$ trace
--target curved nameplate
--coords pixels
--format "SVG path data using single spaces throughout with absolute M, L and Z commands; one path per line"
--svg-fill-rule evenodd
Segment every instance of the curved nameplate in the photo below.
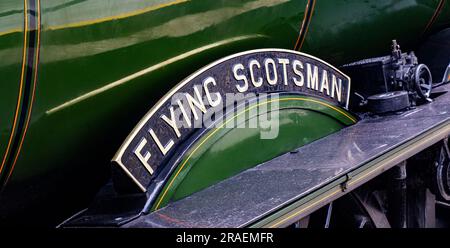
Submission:
M 311 95 L 340 108 L 348 109 L 350 89 L 350 78 L 331 65 L 310 55 L 294 51 L 281 49 L 260 49 L 243 52 L 229 56 L 208 65 L 191 75 L 176 86 L 157 103 L 141 120 L 126 139 L 113 159 L 138 186 L 144 192 L 155 176 L 179 145 L 202 125 L 203 117 L 212 116 L 208 112 L 220 109 L 231 103 L 227 100 L 229 95 L 244 94 L 261 94 L 279 92 L 295 92 L 300 94 Z M 349 121 L 356 121 L 353 116 L 348 116 Z

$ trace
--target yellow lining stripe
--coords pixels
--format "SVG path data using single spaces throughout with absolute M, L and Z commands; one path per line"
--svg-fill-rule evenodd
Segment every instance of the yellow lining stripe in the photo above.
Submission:
M 25 21 L 24 30 L 24 38 L 22 64 L 21 78 L 19 90 L 19 95 L 16 108 L 13 124 L 13 126 L 8 143 L 7 148 L 4 155 L 2 163 L 0 167 L 0 173 L 1 173 L 4 167 L 6 160 L 8 154 L 10 149 L 11 143 L 15 133 L 16 124 L 19 112 L 23 87 L 24 76 L 26 59 L 27 36 L 28 30 L 28 15 L 27 10 L 28 12 L 27 0 L 24 0 L 24 23 Z
M 115 16 L 111 16 L 102 18 L 77 22 L 66 24 L 51 26 L 45 29 L 48 30 L 57 30 L 66 28 L 70 28 L 86 26 L 99 23 L 113 20 L 117 20 L 126 18 L 142 14 L 152 11 L 160 9 L 166 7 L 186 2 L 191 0 L 179 0 L 171 2 L 162 4 L 148 7 L 126 13 L 120 14 Z M 22 29 L 17 28 L 1 32 L 0 31 L 0 36 L 1 36 L 13 33 L 17 33 L 22 31 Z
M 301 29 L 296 43 L 293 50 L 300 51 L 306 38 L 307 33 L 310 25 L 311 23 L 312 17 L 314 13 L 314 11 L 316 0 L 310 0 L 312 1 L 308 1 L 307 5 L 306 5 L 304 17 L 302 23 Z M 309 16 L 307 16 L 310 3 L 311 5 L 311 11 Z M 307 18 L 308 20 L 307 25 L 305 25 L 305 22 Z
M 384 164 L 382 163 L 376 166 L 377 167 L 372 167 L 357 174 L 353 179 L 348 182 L 348 187 L 355 186 L 364 179 L 365 179 L 379 170 L 383 169 L 390 169 L 385 167 L 386 163 L 395 164 L 399 162 L 394 160 L 404 160 L 399 157 L 398 153 L 402 154 L 401 152 L 395 152 L 394 154 L 389 156 L 383 160 Z M 327 192 L 323 193 L 323 196 L 316 201 L 311 203 L 305 208 L 300 209 L 285 217 L 268 227 L 277 227 L 284 222 L 304 212 L 314 206 L 329 198 L 331 198 L 338 193 L 342 191 L 341 189 L 336 189 L 327 194 Z M 435 143 L 437 139 L 438 140 L 443 139 L 442 134 L 448 133 L 450 128 L 448 124 L 439 131 L 436 131 L 421 138 L 415 145 L 419 147 L 426 143 L 431 144 Z M 411 153 L 415 148 L 413 143 L 404 148 L 403 154 Z
M 290 219 L 308 210 L 322 202 L 327 199 L 331 198 L 338 193 L 342 192 L 342 190 L 341 189 L 337 189 L 328 194 L 324 194 L 322 197 L 317 200 L 313 202 L 308 203 L 305 208 L 302 208 L 295 212 L 283 218 L 270 226 L 268 227 L 271 228 L 277 227 L 281 224 Z M 379 166 L 372 168 L 369 170 L 361 174 L 356 178 L 355 179 L 348 182 L 348 186 L 351 186 L 356 184 L 369 176 L 374 173 L 378 170 L 383 167 L 383 165 L 379 165 Z
M 306 207 L 299 210 L 282 219 L 275 223 L 270 226 L 269 227 L 269 228 L 273 228 L 277 227 L 281 224 L 287 220 L 291 219 L 291 218 L 300 214 L 308 210 L 317 205 L 323 201 L 328 199 L 341 192 L 343 191 L 341 189 L 337 189 L 328 194 L 323 196 L 316 201 L 314 202 L 309 203 Z
M 9 34 L 22 32 L 23 29 L 19 28 L 14 29 L 8 30 L 6 31 L 0 32 L 0 36 L 6 35 Z
M 33 87 L 31 98 L 30 106 L 28 112 L 28 114 L 22 137 L 11 168 L 9 173 L 8 176 L 5 181 L 5 186 L 13 172 L 18 158 L 20 154 L 21 150 L 27 131 L 28 127 L 31 117 L 33 104 L 34 102 L 35 94 L 37 79 L 39 58 L 40 42 L 40 33 L 41 29 L 40 24 L 41 26 L 40 20 L 41 16 L 40 7 L 40 0 L 36 0 L 37 6 L 36 10 L 37 26 L 37 42 L 35 55 Z
M 55 30 L 67 28 L 71 28 L 85 26 L 109 21 L 122 19 L 142 14 L 152 11 L 178 4 L 186 2 L 191 0 L 177 0 L 175 1 L 174 1 L 157 5 L 151 6 L 126 13 L 121 14 L 97 19 L 89 20 L 60 25 L 52 26 L 45 29 L 47 30 Z
M 428 31 L 433 25 L 440 14 L 442 10 L 444 5 L 445 5 L 445 0 L 440 0 L 432 16 L 428 22 L 425 28 L 422 33 L 422 37 L 425 33 L 429 32 Z
M 308 1 L 306 6 L 305 9 L 303 18 L 299 34 L 298 35 L 297 41 L 296 42 L 294 46 L 294 50 L 298 50 L 297 48 L 300 42 L 300 37 L 301 37 L 304 30 L 305 22 L 307 17 L 308 9 L 310 2 L 311 1 Z
M 246 112 L 263 104 L 270 103 L 276 101 L 287 101 L 291 100 L 306 101 L 317 103 L 323 105 L 332 109 L 343 115 L 348 118 L 354 123 L 356 123 L 356 120 L 341 110 L 329 104 L 316 100 L 299 97 L 295 97 L 293 98 L 286 98 L 266 101 L 247 108 L 236 115 L 232 118 L 227 121 L 217 128 L 204 139 L 189 155 L 183 164 L 180 166 L 175 175 L 170 182 L 167 187 L 164 191 L 155 208 L 156 211 L 161 204 L 168 191 L 172 186 L 179 174 L 190 159 L 195 152 L 211 137 L 220 129 L 224 127 L 228 123 L 233 120 L 237 117 Z
M 341 189 L 337 189 L 331 192 L 331 194 L 327 195 L 326 195 L 322 197 L 316 201 L 311 203 L 306 207 L 299 210 L 300 211 L 295 212 L 283 219 L 275 223 L 268 228 L 271 228 L 277 227 L 285 221 L 292 218 L 293 217 L 306 211 L 317 205 L 323 201 L 334 196 L 335 195 L 343 191 L 339 190 Z
M 338 108 L 337 108 L 332 105 L 328 104 L 324 102 L 319 101 L 311 99 L 303 99 L 303 100 L 317 103 L 323 105 L 332 109 L 338 112 L 343 115 L 349 119 L 354 123 L 358 122 L 357 121 L 357 120 Z M 285 98 L 287 99 L 298 100 L 300 99 L 292 98 Z

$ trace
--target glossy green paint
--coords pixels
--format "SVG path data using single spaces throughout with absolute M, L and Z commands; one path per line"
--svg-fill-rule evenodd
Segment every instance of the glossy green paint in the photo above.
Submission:
M 170 202 L 180 199 L 252 167 L 318 139 L 328 135 L 356 122 L 356 118 L 345 110 L 312 97 L 293 95 L 287 95 L 277 99 L 277 106 L 272 106 L 262 101 L 255 103 L 244 110 L 238 111 L 233 115 L 226 118 L 222 126 L 212 129 L 204 135 L 195 143 L 191 147 L 177 167 L 161 192 L 152 209 L 155 210 L 161 208 Z M 262 132 L 268 132 L 273 131 L 272 139 L 261 139 Z M 229 123 L 235 124 L 233 128 L 226 128 Z M 260 103 L 265 108 L 259 108 Z
M 450 13 L 450 3 L 447 1 L 445 1 L 444 5 L 441 11 L 438 15 L 435 22 L 434 22 L 424 35 L 438 31 L 442 29 L 447 28 L 450 26 L 450 17 L 449 19 Z
M 45 202 L 52 206 L 44 211 L 54 211 L 72 205 L 72 210 L 80 207 L 95 193 L 108 177 L 110 160 L 128 133 L 149 108 L 174 85 L 197 69 L 217 59 L 233 53 L 255 48 L 272 47 L 292 49 L 298 36 L 307 0 L 249 0 L 245 1 L 207 0 L 175 1 L 161 0 L 40 0 L 42 12 L 41 18 L 42 26 L 38 83 L 30 125 L 18 161 L 8 185 L 0 197 L 1 206 L 19 210 L 29 202 Z M 302 50 L 337 65 L 353 60 L 378 54 L 385 54 L 391 38 L 395 38 L 407 44 L 413 44 L 420 40 L 421 32 L 433 14 L 438 0 L 403 0 L 399 1 L 373 0 L 323 1 L 319 0 Z M 0 8 L 0 152 L 3 156 L 11 128 L 18 93 L 23 45 L 23 1 L 11 0 L 1 0 Z M 436 22 L 436 29 L 447 26 L 450 13 L 447 5 Z M 81 195 L 80 199 L 70 201 L 53 185 L 61 185 L 69 195 Z M 8 200 L 17 193 L 21 195 L 20 199 Z M 361 40 L 365 36 L 374 38 Z
M 20 82 L 22 67 L 23 43 L 24 39 L 23 26 L 24 15 L 23 10 L 23 3 L 19 1 L 11 0 L 0 1 L 0 9 L 2 13 L 0 16 L 0 165 L 1 167 L 4 152 L 7 148 L 8 142 L 13 124 L 14 116 L 16 108 Z
M 424 31 L 441 0 L 420 0 L 414 1 L 404 0 L 398 1 L 386 0 L 366 1 L 356 0 L 334 1 L 323 1 L 317 0 L 312 18 L 302 51 L 310 54 L 319 55 L 323 59 L 337 65 L 354 61 L 360 59 L 388 54 L 392 40 L 396 39 L 402 46 L 403 50 L 412 48 L 420 42 Z M 450 4 L 446 2 L 439 16 L 439 21 L 434 23 L 434 30 L 449 26 L 450 14 Z

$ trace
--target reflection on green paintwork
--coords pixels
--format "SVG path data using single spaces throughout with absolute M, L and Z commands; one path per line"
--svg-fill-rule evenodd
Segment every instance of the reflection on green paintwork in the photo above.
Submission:
M 279 116 L 279 123 L 278 134 L 275 139 L 261 139 L 261 131 L 267 132 L 268 125 L 252 125 L 248 123 L 259 123 L 262 112 L 258 116 L 249 114 L 257 105 L 250 106 L 245 110 L 233 116 L 228 117 L 222 126 L 213 129 L 204 135 L 200 140 L 196 142 L 181 161 L 157 199 L 153 209 L 158 209 L 165 206 L 168 202 L 178 200 L 247 169 L 323 137 L 339 130 L 348 125 L 354 124 L 356 119 L 344 110 L 321 101 L 310 97 L 292 95 L 294 96 L 284 96 L 279 99 L 279 108 L 270 110 L 277 113 L 273 116 Z M 245 116 L 243 128 L 227 128 L 226 123 L 238 121 L 241 114 Z M 262 121 L 274 121 L 270 119 L 271 114 L 267 114 Z
M 49 115 L 74 105 L 80 102 L 88 99 L 111 89 L 119 86 L 135 79 L 141 76 L 158 70 L 166 66 L 185 59 L 211 49 L 240 41 L 261 38 L 265 37 L 261 35 L 250 35 L 246 36 L 236 37 L 214 43 L 201 47 L 192 50 L 188 52 L 172 58 L 132 74 L 111 83 L 89 92 L 62 104 L 51 109 L 46 111 L 46 114 Z
M 48 12 L 47 21 L 52 24 L 45 28 L 51 30 L 86 26 L 103 22 L 126 18 L 146 13 L 174 5 L 183 3 L 190 0 L 155 0 L 151 1 L 133 0 L 129 0 L 125 1 L 121 0 L 66 0 L 62 1 L 46 0 L 41 0 L 46 7 L 43 11 Z
M 307 0 L 195 0 L 185 1 L 163 0 L 40 0 L 42 12 L 42 27 L 37 89 L 29 129 L 13 174 L 0 199 L 0 215 L 3 206 L 10 215 L 30 201 L 47 204 L 43 210 L 54 213 L 58 209 L 67 209 L 67 215 L 89 202 L 73 198 L 72 202 L 62 196 L 60 201 L 52 190 L 55 185 L 63 185 L 67 195 L 82 195 L 89 199 L 105 181 L 110 169 L 110 160 L 128 133 L 144 114 L 174 85 L 198 69 L 222 57 L 245 50 L 270 47 L 292 49 L 297 39 Z M 336 66 L 356 59 L 386 54 L 390 39 L 394 37 L 403 44 L 415 44 L 439 2 L 434 0 L 348 0 L 344 1 L 317 1 L 303 50 Z M 23 50 L 24 2 L 19 0 L 0 0 L 0 156 L 3 156 L 11 130 L 19 89 Z M 449 25 L 450 4 L 446 4 L 432 30 L 436 30 Z M 20 199 L 10 200 L 9 195 L 20 195 Z
M 0 36 L 10 34 L 16 32 L 23 32 L 24 4 L 23 1 L 13 0 L 2 0 L 0 3 Z
M 389 48 L 391 40 L 396 39 L 403 48 L 412 47 L 417 44 L 419 38 L 432 15 L 439 1 L 431 1 L 421 0 L 417 1 L 403 0 L 396 1 L 388 0 L 364 1 L 359 0 L 341 1 L 333 1 L 333 5 L 327 1 L 323 1 L 317 0 L 314 13 L 302 51 L 313 54 L 327 54 L 321 58 L 332 63 L 340 63 L 340 61 L 350 62 L 348 57 L 361 58 L 373 57 L 389 53 Z M 366 54 L 362 57 L 359 54 L 361 50 L 365 50 Z M 450 12 L 447 12 L 447 19 L 450 15 Z
M 111 1 L 89 1 L 64 7 L 55 8 L 59 1 L 41 0 L 42 10 L 42 26 L 38 83 L 32 117 L 22 151 L 6 190 L 12 193 L 12 189 L 26 193 L 14 204 L 25 205 L 38 191 L 50 195 L 52 190 L 35 188 L 40 179 L 57 186 L 63 178 L 66 192 L 91 197 L 105 181 L 110 169 L 110 160 L 131 129 L 153 104 L 174 85 L 196 70 L 217 59 L 237 52 L 259 47 L 290 47 L 297 34 L 298 13 L 302 13 L 305 1 L 217 1 L 188 1 L 137 15 L 79 26 L 55 29 L 50 28 L 72 23 L 71 18 L 77 18 L 68 9 L 77 7 L 81 12 L 87 10 L 82 4 L 95 2 L 104 6 L 97 17 L 110 16 L 117 9 Z M 6 92 L 13 101 L 17 92 L 18 81 L 12 77 L 20 78 L 20 69 L 6 78 Z M 0 73 L 4 76 L 4 69 L 12 66 L 11 56 L 0 60 Z M 64 23 L 51 19 L 56 12 L 68 17 L 68 22 Z M 0 44 L 11 48 L 12 44 L 5 42 L 9 35 L 0 36 Z M 15 103 L 11 100 L 0 107 L 14 109 Z M 3 132 L 8 137 L 10 124 L 5 123 Z M 0 58 L 6 56 L 8 50 L 0 48 Z M 74 202 L 65 201 L 64 204 L 83 204 L 83 200 Z M 19 65 L 21 54 L 17 52 L 16 57 Z M 155 1 L 142 1 L 152 6 Z M 14 47 L 21 47 L 20 42 L 15 42 Z M 240 23 L 252 23 L 252 25 L 235 25 Z M 9 122 L 12 118 L 11 114 L 5 117 Z M 73 210 L 83 206 L 72 205 Z M 81 177 L 84 184 L 78 184 Z M 11 34 L 21 36 L 21 32 Z M 131 10 L 122 10 L 125 14 Z
M 22 67 L 23 44 L 24 40 L 23 29 L 23 20 L 24 16 L 23 9 L 24 8 L 23 1 L 9 0 L 2 0 L 0 3 L 0 166 L 1 166 L 5 150 L 7 149 L 18 100 Z

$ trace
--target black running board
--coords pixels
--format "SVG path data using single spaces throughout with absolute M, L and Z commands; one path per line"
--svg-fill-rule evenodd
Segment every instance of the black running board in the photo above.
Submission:
M 380 174 L 448 136 L 450 132 L 450 93 L 439 94 L 433 102 L 399 114 L 377 117 L 367 117 L 352 126 L 255 167 L 183 199 L 172 203 L 161 209 L 146 215 L 140 215 L 122 227 L 284 227 L 296 221 L 372 179 Z M 433 90 L 443 92 L 450 90 L 450 85 L 444 85 Z
M 260 165 L 169 205 L 162 209 L 147 215 L 143 215 L 127 224 L 123 227 L 280 227 L 287 226 L 372 179 L 380 174 L 448 136 L 450 132 L 450 92 L 441 95 L 433 102 L 399 114 L 377 117 L 369 117 L 352 126 Z M 434 90 L 445 91 L 450 90 L 450 85 L 444 85 Z

